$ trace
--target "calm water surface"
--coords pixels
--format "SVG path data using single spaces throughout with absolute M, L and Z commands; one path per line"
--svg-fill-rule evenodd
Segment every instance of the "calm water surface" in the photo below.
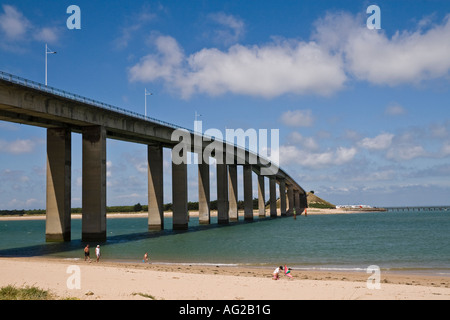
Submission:
M 250 223 L 241 222 L 227 226 L 219 226 L 214 223 L 207 227 L 199 227 L 197 219 L 191 218 L 189 231 L 177 232 L 171 230 L 171 219 L 166 219 L 165 225 L 169 228 L 160 232 L 147 232 L 147 218 L 116 218 L 107 220 L 107 229 L 108 241 L 101 243 L 102 259 L 136 262 L 141 261 L 143 254 L 149 252 L 151 262 L 158 262 L 197 264 L 271 266 L 285 264 L 298 269 L 326 269 L 363 270 L 370 265 L 376 265 L 385 270 L 423 271 L 450 275 L 450 211 L 411 212 L 385 212 L 338 215 L 319 215 L 299 216 L 295 221 L 292 217 L 260 220 Z M 0 256 L 40 256 L 71 259 L 83 259 L 83 250 L 85 243 L 81 243 L 81 219 L 72 219 L 72 241 L 68 243 L 45 243 L 45 220 L 27 221 L 0 221 Z M 98 243 L 90 243 L 92 249 Z

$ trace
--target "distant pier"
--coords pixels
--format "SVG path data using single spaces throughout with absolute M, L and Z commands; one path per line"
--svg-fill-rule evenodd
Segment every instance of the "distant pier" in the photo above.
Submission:
M 384 207 L 388 212 L 395 211 L 450 211 L 450 206 L 410 206 L 406 207 Z

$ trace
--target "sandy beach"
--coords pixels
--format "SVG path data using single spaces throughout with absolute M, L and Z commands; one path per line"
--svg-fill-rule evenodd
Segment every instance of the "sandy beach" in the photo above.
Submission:
M 143 299 L 166 300 L 311 300 L 319 299 L 324 300 L 446 300 L 450 299 L 450 277 L 441 277 L 424 275 L 381 273 L 380 289 L 369 289 L 366 281 L 370 275 L 364 272 L 345 272 L 293 271 L 293 280 L 283 275 L 279 280 L 272 280 L 272 270 L 265 268 L 245 268 L 216 266 L 182 265 L 135 264 L 100 261 L 86 262 L 82 259 L 76 260 L 47 259 L 43 258 L 0 258 L 0 288 L 7 285 L 24 286 L 34 286 L 48 290 L 60 299 L 103 300 L 138 300 Z

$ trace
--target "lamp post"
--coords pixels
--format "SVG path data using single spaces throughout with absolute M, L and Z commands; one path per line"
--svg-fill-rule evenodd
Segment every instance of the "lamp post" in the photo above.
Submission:
M 194 127 L 194 132 L 199 132 L 199 128 L 200 127 L 201 129 L 201 125 L 199 126 L 199 124 L 197 118 L 198 116 L 202 116 L 202 115 L 197 113 L 197 111 L 195 111 Z M 201 130 L 200 128 L 200 132 Z
M 49 51 L 47 44 L 45 46 L 45 86 L 47 86 L 47 58 L 48 54 L 55 54 L 58 52 L 54 51 Z
M 147 97 L 148 95 L 152 95 L 152 93 L 148 92 L 146 88 L 145 91 L 145 117 L 147 117 Z

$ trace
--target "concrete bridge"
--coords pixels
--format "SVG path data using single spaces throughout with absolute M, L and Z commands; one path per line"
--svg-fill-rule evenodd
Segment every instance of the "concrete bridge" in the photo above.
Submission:
M 164 229 L 163 200 L 163 148 L 173 149 L 180 141 L 172 141 L 172 133 L 180 127 L 135 113 L 47 86 L 0 71 L 0 120 L 47 128 L 47 180 L 46 203 L 46 241 L 71 241 L 71 132 L 82 134 L 82 241 L 106 241 L 106 138 L 115 139 L 148 145 L 148 230 Z M 301 213 L 307 205 L 305 191 L 285 172 L 280 168 L 273 169 L 275 164 L 260 156 L 240 147 L 221 140 L 223 154 L 212 154 L 213 157 L 222 157 L 228 161 L 216 164 L 217 176 L 218 224 L 225 224 L 238 219 L 237 200 L 237 165 L 243 165 L 244 207 L 244 220 L 253 220 L 252 172 L 257 174 L 259 217 L 266 217 L 265 202 L 265 179 L 269 179 L 270 195 L 270 217 L 277 217 L 276 198 L 276 188 L 279 187 L 281 216 L 291 215 L 295 207 L 296 213 Z M 188 225 L 187 163 L 176 164 L 172 162 L 173 230 L 187 229 Z M 209 162 L 198 163 L 199 199 L 199 220 L 201 224 L 210 224 L 210 191 Z M 208 145 L 209 137 L 201 136 L 192 131 L 185 129 L 192 139 L 201 139 L 201 147 L 191 147 L 190 152 L 202 153 Z

